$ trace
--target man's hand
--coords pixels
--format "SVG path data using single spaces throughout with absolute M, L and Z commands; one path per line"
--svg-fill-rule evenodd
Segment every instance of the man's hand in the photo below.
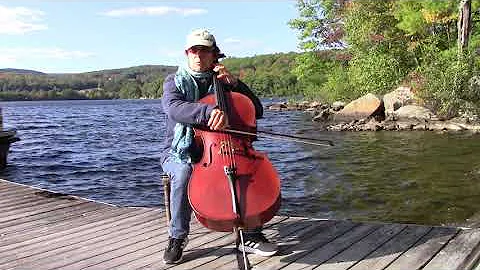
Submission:
M 217 78 L 225 83 L 230 85 L 235 86 L 238 84 L 238 80 L 228 71 L 224 65 L 220 64 L 216 64 L 214 68 L 213 67 L 213 71 L 218 73 L 218 74 Z
M 215 130 L 220 130 L 226 126 L 226 119 L 224 114 L 221 110 L 217 109 L 213 109 L 210 115 L 210 117 L 207 124 L 210 129 Z

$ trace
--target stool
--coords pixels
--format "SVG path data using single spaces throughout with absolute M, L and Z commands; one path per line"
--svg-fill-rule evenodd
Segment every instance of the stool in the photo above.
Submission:
M 169 175 L 164 173 L 164 174 L 161 175 L 162 183 L 163 181 L 164 193 L 165 213 L 166 215 L 167 221 L 167 225 L 168 227 L 171 219 L 170 204 L 170 179 Z

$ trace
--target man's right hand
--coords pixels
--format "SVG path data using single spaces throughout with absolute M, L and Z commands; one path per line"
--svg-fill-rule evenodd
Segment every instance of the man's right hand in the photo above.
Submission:
M 223 129 L 226 125 L 226 119 L 224 114 L 223 111 L 222 111 L 218 109 L 213 109 L 210 115 L 210 117 L 207 124 L 210 129 L 215 130 L 219 130 Z

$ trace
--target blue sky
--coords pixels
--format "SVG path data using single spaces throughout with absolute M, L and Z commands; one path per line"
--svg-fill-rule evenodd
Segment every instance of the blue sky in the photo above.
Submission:
M 178 1 L 174 2 L 160 1 L 135 2 L 131 1 L 4 1 L 0 1 L 0 68 L 16 68 L 31 69 L 51 73 L 83 72 L 148 64 L 179 65 L 185 62 L 183 51 L 186 35 L 192 30 L 198 28 L 207 28 L 214 34 L 221 49 L 228 56 L 236 57 L 251 56 L 269 53 L 297 51 L 297 32 L 289 28 L 287 22 L 299 15 L 294 1 L 245 1 L 200 1 L 194 2 Z

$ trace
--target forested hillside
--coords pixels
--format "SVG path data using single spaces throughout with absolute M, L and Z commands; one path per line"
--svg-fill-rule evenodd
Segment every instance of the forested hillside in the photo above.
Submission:
M 0 100 L 31 100 L 54 99 L 104 99 L 127 98 L 160 98 L 163 90 L 163 81 L 167 74 L 175 72 L 178 67 L 172 66 L 166 66 L 147 65 L 134 67 L 74 74 L 47 74 L 36 71 L 12 69 L 0 69 Z M 289 71 L 294 67 L 297 54 L 293 53 L 279 53 L 277 54 L 261 55 L 252 57 L 238 58 L 227 58 L 222 61 L 234 74 L 238 76 L 254 90 L 259 96 L 290 96 L 301 94 L 301 90 L 297 85 L 297 78 Z
M 144 65 L 135 67 L 97 71 L 73 74 L 47 74 L 35 71 L 24 70 L 6 69 L 0 70 L 0 99 L 5 100 L 31 100 L 54 99 L 103 99 L 126 98 L 157 98 L 161 96 L 163 80 L 166 75 L 175 71 L 177 68 L 173 66 L 151 65 Z

